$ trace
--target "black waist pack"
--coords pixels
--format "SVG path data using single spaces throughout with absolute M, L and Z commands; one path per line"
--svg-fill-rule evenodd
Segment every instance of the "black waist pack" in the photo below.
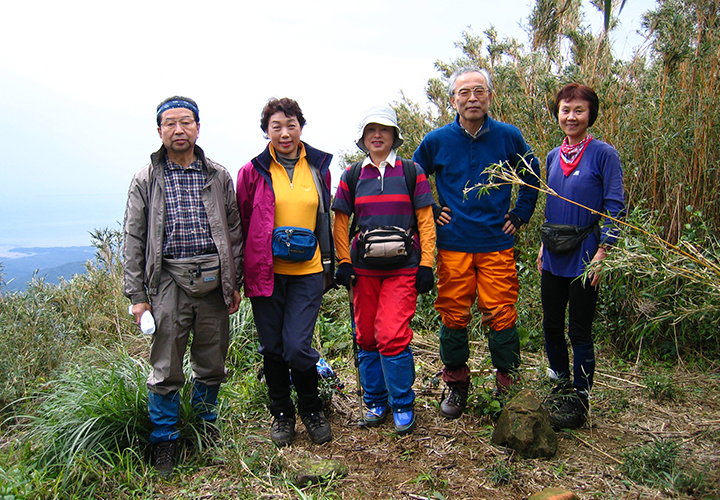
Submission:
M 367 266 L 385 268 L 398 268 L 408 262 L 414 251 L 412 229 L 405 229 L 395 226 L 384 226 L 377 228 L 360 232 L 358 236 L 358 245 L 360 253 L 360 257 Z
M 567 224 L 552 224 L 547 222 L 542 224 L 541 229 L 541 239 L 545 248 L 549 251 L 556 254 L 563 254 L 568 253 L 578 248 L 587 237 L 593 232 L 597 232 L 598 236 L 600 231 L 597 222 L 585 227 Z

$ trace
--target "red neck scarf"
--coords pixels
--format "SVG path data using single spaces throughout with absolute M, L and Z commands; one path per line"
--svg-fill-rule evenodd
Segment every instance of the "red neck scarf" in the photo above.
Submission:
M 567 137 L 566 136 L 560 148 L 560 164 L 565 176 L 569 176 L 575 169 L 579 163 L 586 147 L 592 139 L 592 135 L 588 135 L 585 139 L 574 145 L 570 145 Z

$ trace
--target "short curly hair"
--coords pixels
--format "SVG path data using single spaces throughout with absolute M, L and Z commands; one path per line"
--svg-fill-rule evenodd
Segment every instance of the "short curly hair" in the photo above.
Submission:
M 266 134 L 268 129 L 270 119 L 272 115 L 278 112 L 283 112 L 288 117 L 295 117 L 302 128 L 304 127 L 306 122 L 301 109 L 295 100 L 288 98 L 283 98 L 279 99 L 275 98 L 271 98 L 266 104 L 262 110 L 261 123 L 261 128 Z
M 599 106 L 599 99 L 596 93 L 588 86 L 574 82 L 567 85 L 560 90 L 556 95 L 553 110 L 554 115 L 557 121 L 561 100 L 570 101 L 574 99 L 579 99 L 589 102 L 589 120 L 588 127 L 592 126 L 597 119 Z

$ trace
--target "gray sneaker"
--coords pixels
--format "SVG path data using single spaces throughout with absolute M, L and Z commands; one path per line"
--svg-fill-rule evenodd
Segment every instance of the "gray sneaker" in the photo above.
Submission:
M 322 444 L 332 440 L 332 430 L 329 422 L 322 411 L 320 411 L 307 415 L 301 416 L 301 419 L 306 428 L 311 439 L 316 444 Z
M 271 439 L 276 446 L 281 447 L 287 446 L 291 444 L 295 435 L 295 424 L 296 422 L 295 415 L 289 415 L 281 414 L 275 418 L 272 424 L 270 433 Z
M 469 387 L 450 387 L 450 393 L 445 400 L 443 400 L 440 406 L 440 411 L 442 416 L 449 419 L 455 419 L 461 416 L 466 406 Z

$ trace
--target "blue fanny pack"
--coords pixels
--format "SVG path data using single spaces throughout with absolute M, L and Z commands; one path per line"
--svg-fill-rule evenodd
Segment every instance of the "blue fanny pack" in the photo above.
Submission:
M 284 260 L 295 262 L 306 261 L 310 260 L 314 257 L 317 246 L 317 239 L 313 231 L 306 228 L 287 226 L 274 228 L 272 238 L 272 250 L 274 256 Z

